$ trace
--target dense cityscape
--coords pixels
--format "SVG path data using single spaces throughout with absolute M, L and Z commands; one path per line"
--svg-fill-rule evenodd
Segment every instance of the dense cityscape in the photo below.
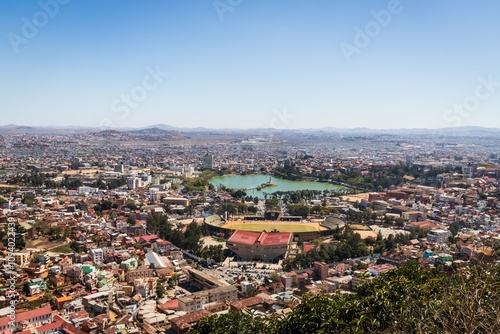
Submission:
M 0 334 L 500 334 L 500 48 L 498 42 L 500 1 L 467 1 L 358 0 L 264 1 L 226 0 L 197 1 L 2 0 L 0 12 Z
M 499 199 L 500 161 L 498 135 L 389 133 L 355 130 L 351 131 L 205 130 L 201 131 L 165 130 L 160 126 L 130 130 L 51 130 L 11 126 L 1 127 L 0 196 L 3 250 L 1 274 L 2 285 L 0 330 L 24 333 L 99 333 L 214 332 L 230 319 L 253 332 L 293 332 L 301 311 L 324 298 L 347 298 L 351 294 L 367 295 L 368 285 L 394 275 L 407 275 L 410 270 L 448 275 L 473 274 L 473 268 L 500 265 L 500 232 Z M 488 314 L 480 314 L 485 326 L 498 321 L 498 269 L 490 269 L 497 273 L 491 284 Z M 356 328 L 377 332 L 397 330 L 391 320 L 367 328 L 361 319 Z M 249 180 L 251 186 L 228 187 L 230 180 Z M 340 332 L 355 332 L 354 327 L 337 327 Z M 319 329 L 308 323 L 311 333 Z M 338 302 L 347 307 L 349 299 Z

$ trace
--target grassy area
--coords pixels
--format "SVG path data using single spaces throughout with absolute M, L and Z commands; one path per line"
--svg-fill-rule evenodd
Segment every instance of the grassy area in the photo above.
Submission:
M 296 223 L 258 222 L 247 222 L 243 223 L 239 222 L 224 224 L 224 228 L 236 229 L 241 230 L 259 232 L 263 230 L 270 231 L 275 229 L 281 232 L 312 232 L 322 230 L 324 229 L 317 224 L 300 224 Z
M 496 168 L 496 165 L 491 163 L 478 163 L 478 167 L 492 168 Z
M 67 244 L 65 245 L 58 246 L 49 250 L 52 252 L 59 253 L 69 253 L 73 251 L 69 245 Z

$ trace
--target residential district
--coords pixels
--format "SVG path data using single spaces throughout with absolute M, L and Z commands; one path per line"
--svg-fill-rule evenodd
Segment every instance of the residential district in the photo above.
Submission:
M 422 268 L 465 269 L 479 263 L 499 264 L 500 244 L 500 176 L 498 140 L 485 137 L 437 137 L 394 135 L 333 135 L 322 133 L 186 133 L 154 129 L 142 132 L 29 133 L 5 132 L 0 138 L 0 218 L 2 242 L 0 269 L 0 333 L 124 333 L 188 332 L 200 319 L 229 312 L 245 313 L 257 317 L 286 317 L 300 303 L 304 295 L 355 293 L 356 287 L 410 261 L 417 261 Z M 255 189 L 233 189 L 209 181 L 223 175 L 264 175 L 279 185 L 280 180 L 317 182 L 337 186 L 336 190 L 312 190 L 277 191 L 272 187 L 265 187 L 255 196 Z

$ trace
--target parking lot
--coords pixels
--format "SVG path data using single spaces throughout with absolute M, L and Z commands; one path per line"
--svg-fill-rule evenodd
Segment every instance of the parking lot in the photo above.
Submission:
M 271 264 L 263 264 L 259 267 L 253 267 L 253 263 L 249 263 L 245 265 L 235 262 L 233 266 L 229 268 L 225 267 L 211 268 L 213 269 L 205 268 L 204 267 L 203 272 L 217 279 L 226 281 L 231 284 L 239 280 L 252 280 L 257 282 L 262 283 L 264 279 L 269 279 L 272 272 L 276 272 L 276 270 L 268 267 Z

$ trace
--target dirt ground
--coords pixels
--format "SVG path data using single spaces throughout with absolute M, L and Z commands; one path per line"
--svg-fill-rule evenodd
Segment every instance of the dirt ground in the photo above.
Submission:
M 60 240 L 62 241 L 53 242 L 49 241 L 46 237 L 39 237 L 38 239 L 34 240 L 26 240 L 26 248 L 33 248 L 49 250 L 60 246 L 68 244 L 68 241 Z
M 203 244 L 206 246 L 214 245 L 215 246 L 220 244 L 221 245 L 225 248 L 225 242 L 221 242 L 216 240 L 212 237 L 210 236 L 208 236 L 203 238 Z
M 354 232 L 360 234 L 361 238 L 364 239 L 370 237 L 376 238 L 377 236 L 378 235 L 374 232 L 370 230 L 371 231 L 361 230 L 354 230 Z
M 350 202 L 354 202 L 358 201 L 359 202 L 363 199 L 367 200 L 369 196 L 369 194 L 368 192 L 366 193 L 352 194 L 346 195 L 341 197 L 342 200 L 347 200 L 348 198 Z

